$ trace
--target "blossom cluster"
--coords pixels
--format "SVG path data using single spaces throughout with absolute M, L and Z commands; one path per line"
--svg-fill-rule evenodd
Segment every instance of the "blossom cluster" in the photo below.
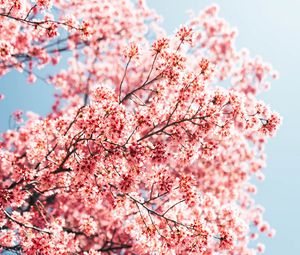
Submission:
M 17 67 L 21 70 L 28 65 L 30 81 L 36 66 L 46 67 L 49 62 L 58 63 L 63 51 L 71 51 L 66 69 L 51 75 L 47 81 L 58 90 L 51 112 L 44 118 L 28 112 L 24 122 L 22 110 L 15 111 L 13 117 L 19 127 L 2 133 L 0 144 L 0 249 L 23 254 L 215 254 L 250 255 L 264 252 L 265 248 L 261 242 L 254 248 L 252 241 L 261 235 L 274 236 L 275 231 L 263 217 L 264 209 L 252 199 L 257 187 L 250 182 L 252 177 L 263 179 L 262 169 L 265 165 L 264 147 L 269 138 L 275 135 L 282 118 L 256 96 L 276 74 L 270 65 L 257 58 L 253 60 L 245 50 L 238 51 L 234 48 L 236 31 L 225 21 L 218 17 L 216 6 L 210 6 L 169 37 L 158 25 L 158 16 L 146 6 L 145 1 L 90 1 L 84 0 L 62 1 L 37 1 L 31 11 L 29 1 L 22 2 L 23 7 L 10 6 L 11 1 L 2 1 L 1 30 L 10 31 L 10 37 L 0 36 L 0 69 L 1 75 Z M 58 29 L 67 28 L 67 38 L 59 37 Z M 60 15 L 52 13 L 51 4 Z M 43 22 L 35 19 L 45 14 Z M 226 82 L 226 89 L 220 85 Z M 154 40 L 148 38 L 150 33 Z

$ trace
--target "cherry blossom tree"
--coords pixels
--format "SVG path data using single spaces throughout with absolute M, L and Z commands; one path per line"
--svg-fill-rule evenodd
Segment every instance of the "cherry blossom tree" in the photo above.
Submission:
M 269 137 L 273 136 L 281 121 L 280 116 L 257 98 L 257 94 L 269 88 L 269 80 L 277 77 L 277 73 L 259 57 L 252 58 L 246 49 L 235 49 L 236 30 L 220 17 L 216 6 L 210 6 L 197 15 L 192 15 L 189 22 L 169 36 L 159 25 L 160 17 L 141 0 L 52 0 L 0 0 L 0 76 L 14 70 L 25 73 L 32 84 L 37 78 L 57 88 L 51 113 L 44 117 L 29 112 L 24 115 L 19 109 L 12 116 L 19 127 L 2 133 L 0 143 L 0 250 L 18 254 L 211 254 L 251 255 L 264 252 L 264 244 L 254 241 L 261 233 L 271 237 L 276 233 L 263 217 L 264 209 L 254 201 L 251 195 L 257 191 L 252 178 L 263 180 L 262 170 L 265 165 L 264 147 Z M 51 70 L 62 59 L 68 61 L 65 69 L 43 78 L 39 73 L 39 69 Z

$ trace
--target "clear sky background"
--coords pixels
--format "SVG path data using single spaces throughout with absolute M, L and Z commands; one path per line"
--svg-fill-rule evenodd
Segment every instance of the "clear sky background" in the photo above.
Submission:
M 299 134 L 300 130 L 300 0 L 221 0 L 217 1 L 201 0 L 148 0 L 148 5 L 158 11 L 164 18 L 163 25 L 170 34 L 187 20 L 186 10 L 192 9 L 197 13 L 206 6 L 212 3 L 220 4 L 220 14 L 240 31 L 237 40 L 238 48 L 245 47 L 249 48 L 252 56 L 261 55 L 265 61 L 270 62 L 280 73 L 280 79 L 272 83 L 272 89 L 268 92 L 263 94 L 263 99 L 282 115 L 284 119 L 283 123 L 276 137 L 271 140 L 267 147 L 267 166 L 265 170 L 266 178 L 265 182 L 259 184 L 259 191 L 255 199 L 266 208 L 265 217 L 278 232 L 274 239 L 263 239 L 267 245 L 266 255 L 300 255 L 300 162 L 300 138 Z M 53 90 L 51 86 L 39 82 L 34 85 L 26 85 L 26 78 L 21 74 L 12 72 L 0 79 L 0 93 L 5 93 L 6 99 L 0 102 L 0 132 L 8 129 L 9 115 L 16 109 L 30 110 L 43 115 L 49 112 L 53 100 L 52 96 Z

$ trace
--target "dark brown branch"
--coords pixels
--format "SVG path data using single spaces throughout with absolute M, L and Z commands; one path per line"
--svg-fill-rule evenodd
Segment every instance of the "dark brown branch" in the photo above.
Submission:
M 35 9 L 37 5 L 33 5 L 35 6 L 32 6 L 30 10 L 28 12 L 25 18 L 24 19 L 24 20 L 28 20 L 27 19 L 32 11 L 33 11 L 34 7 Z
M 151 84 L 156 81 L 162 77 L 162 73 L 161 73 L 149 81 L 144 82 L 143 84 L 135 89 L 134 89 L 130 92 L 127 94 L 126 95 L 120 102 L 121 103 L 122 103 L 132 96 L 134 93 L 140 90 L 145 88 L 147 86 Z
M 155 55 L 154 59 L 151 66 L 150 70 L 146 79 L 144 83 L 144 84 L 147 83 L 150 78 L 151 75 L 156 61 L 158 55 L 158 51 Z
M 114 246 L 113 245 L 109 247 L 105 248 L 102 248 L 97 251 L 105 252 L 108 252 L 117 250 L 128 249 L 132 247 L 132 245 L 126 244 L 116 244 L 118 245 Z
M 139 142 L 147 138 L 157 134 L 161 133 L 166 129 L 169 127 L 180 124 L 181 123 L 191 121 L 197 119 L 204 119 L 210 116 L 194 116 L 190 118 L 184 118 L 180 120 L 175 121 L 170 123 L 169 119 L 167 120 L 167 124 L 165 125 L 161 128 L 155 131 L 151 132 L 148 133 L 136 141 L 138 141 Z
M 3 211 L 4 213 L 8 219 L 17 224 L 23 227 L 35 230 L 39 232 L 47 233 L 48 234 L 52 234 L 52 232 L 51 231 L 42 229 L 32 225 L 25 224 L 21 222 L 20 222 L 12 217 L 9 213 L 4 210 Z
M 0 13 L 0 16 L 15 20 L 20 22 L 23 23 L 36 27 L 40 27 L 44 29 L 48 29 L 48 27 L 45 27 L 41 25 L 49 23 L 66 26 L 73 29 L 78 30 L 82 30 L 82 28 L 75 27 L 64 22 L 63 22 L 52 20 L 37 21 L 27 20 L 27 16 L 24 20 L 24 18 L 15 17 L 10 15 L 10 13 Z
M 177 205 L 183 202 L 185 202 L 185 199 L 181 200 L 170 207 L 161 215 L 164 216 L 173 208 Z
M 121 100 L 122 87 L 124 80 L 126 76 L 127 70 L 131 60 L 131 58 L 129 58 L 128 62 L 127 62 L 123 76 L 119 86 L 119 103 L 123 102 Z
M 129 195 L 126 196 L 128 197 L 136 203 L 137 203 L 143 207 L 150 213 L 164 219 L 165 220 L 173 223 L 173 224 L 182 226 L 189 229 L 193 229 L 193 227 L 189 225 L 187 225 L 167 217 L 162 214 L 159 213 L 154 210 L 151 209 L 146 206 L 145 205 L 145 204 L 141 202 Z

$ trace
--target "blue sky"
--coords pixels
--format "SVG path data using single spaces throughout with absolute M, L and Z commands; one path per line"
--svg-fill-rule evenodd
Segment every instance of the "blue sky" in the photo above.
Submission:
M 263 99 L 282 115 L 284 119 L 283 124 L 276 137 L 271 140 L 266 148 L 268 156 L 265 182 L 259 185 L 259 191 L 256 198 L 259 203 L 263 204 L 266 209 L 265 217 L 277 231 L 276 238 L 263 240 L 267 243 L 266 254 L 277 255 L 295 255 L 300 254 L 300 243 L 298 239 L 300 224 L 300 168 L 299 164 L 300 156 L 300 135 L 300 64 L 300 0 L 253 0 L 249 1 L 229 0 L 213 1 L 220 5 L 220 14 L 240 31 L 237 41 L 237 47 L 248 47 L 253 56 L 260 55 L 280 72 L 280 79 L 272 83 L 272 89 L 268 92 L 263 94 Z M 52 94 L 54 90 L 51 86 L 41 83 L 33 85 L 27 85 L 25 75 L 13 72 L 0 79 L 0 93 L 6 94 L 6 99 L 0 102 L 0 132 L 8 129 L 9 115 L 16 109 L 30 110 L 43 115 L 48 112 L 53 101 Z M 213 2 L 206 0 L 148 0 L 148 5 L 156 9 L 164 18 L 163 25 L 170 34 L 182 23 L 187 19 L 186 10 L 193 9 L 196 13 Z

